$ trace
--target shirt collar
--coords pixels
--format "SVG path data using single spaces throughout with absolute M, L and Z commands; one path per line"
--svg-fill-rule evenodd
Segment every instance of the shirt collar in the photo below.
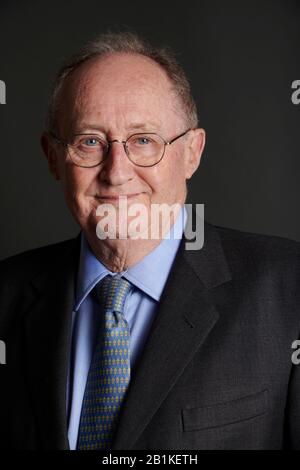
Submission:
M 155 300 L 159 301 L 170 271 L 182 238 L 183 231 L 186 225 L 187 215 L 185 207 L 183 205 L 176 219 L 174 224 L 159 245 L 135 265 L 120 273 L 114 273 L 107 269 L 94 255 L 82 231 L 81 234 L 81 244 L 79 268 L 77 280 L 76 299 L 75 311 L 77 311 L 82 303 L 90 292 L 99 281 L 107 275 L 116 275 L 123 276 L 135 286 Z

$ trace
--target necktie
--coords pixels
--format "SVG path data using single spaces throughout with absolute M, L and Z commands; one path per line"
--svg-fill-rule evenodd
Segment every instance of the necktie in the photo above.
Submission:
M 102 320 L 99 329 L 98 342 L 95 349 L 89 371 L 82 407 L 77 446 L 77 450 L 107 450 L 111 448 L 113 438 L 120 409 L 130 381 L 130 331 L 126 320 L 123 314 L 125 300 L 130 288 L 130 284 L 125 278 L 106 276 L 96 288 L 101 308 L 101 316 Z

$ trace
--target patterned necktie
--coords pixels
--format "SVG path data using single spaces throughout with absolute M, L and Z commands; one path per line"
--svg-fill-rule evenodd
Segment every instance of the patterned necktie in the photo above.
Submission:
M 101 306 L 101 315 L 102 321 L 100 327 L 98 341 L 93 356 L 89 372 L 83 400 L 77 446 L 77 450 L 110 450 L 119 413 L 130 379 L 130 331 L 123 312 L 126 296 L 130 288 L 130 283 L 123 278 L 107 276 L 96 287 Z

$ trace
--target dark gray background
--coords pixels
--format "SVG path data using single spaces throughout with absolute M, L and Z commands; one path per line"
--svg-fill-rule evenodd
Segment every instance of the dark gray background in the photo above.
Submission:
M 157 44 L 169 45 L 175 49 L 179 60 L 188 73 L 199 109 L 200 123 L 207 131 L 207 145 L 201 165 L 191 184 L 188 202 L 204 203 L 207 220 L 216 224 L 248 231 L 283 236 L 300 241 L 299 194 L 300 106 L 293 105 L 291 99 L 291 83 L 300 77 L 300 4 L 298 0 L 223 1 L 201 0 L 176 3 L 164 1 L 111 1 L 6 1 L 0 0 L 0 79 L 7 83 L 7 104 L 0 107 L 1 196 L 0 201 L 1 219 L 0 258 L 35 247 L 68 238 L 79 232 L 64 203 L 60 185 L 51 178 L 39 144 L 51 80 L 62 59 L 74 52 L 88 40 L 107 29 L 130 28 Z

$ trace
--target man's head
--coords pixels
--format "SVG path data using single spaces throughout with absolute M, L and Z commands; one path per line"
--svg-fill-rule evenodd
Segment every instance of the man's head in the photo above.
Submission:
M 121 195 L 132 195 L 127 204 L 134 202 L 143 203 L 149 211 L 153 203 L 184 204 L 186 197 L 186 182 L 198 168 L 206 137 L 203 129 L 197 129 L 197 117 L 195 105 L 190 93 L 188 82 L 183 72 L 169 53 L 152 49 L 132 34 L 122 34 L 105 35 L 87 48 L 60 71 L 50 104 L 47 129 L 42 138 L 42 144 L 48 160 L 50 169 L 56 178 L 62 181 L 67 203 L 73 215 L 83 230 L 89 241 L 96 236 L 96 225 L 99 219 L 96 214 L 97 207 L 104 203 L 118 204 L 111 198 Z M 164 157 L 155 165 L 148 167 L 137 166 L 129 159 L 120 143 L 112 143 L 105 159 L 97 166 L 86 168 L 75 165 L 66 147 L 58 143 L 50 134 L 54 135 L 60 140 L 70 143 L 74 142 L 74 134 L 89 134 L 104 141 L 118 140 L 125 141 L 132 134 L 143 132 L 158 134 L 165 141 L 169 141 L 188 129 L 192 129 L 172 144 L 165 147 Z M 87 141 L 85 145 L 94 144 L 94 141 Z

